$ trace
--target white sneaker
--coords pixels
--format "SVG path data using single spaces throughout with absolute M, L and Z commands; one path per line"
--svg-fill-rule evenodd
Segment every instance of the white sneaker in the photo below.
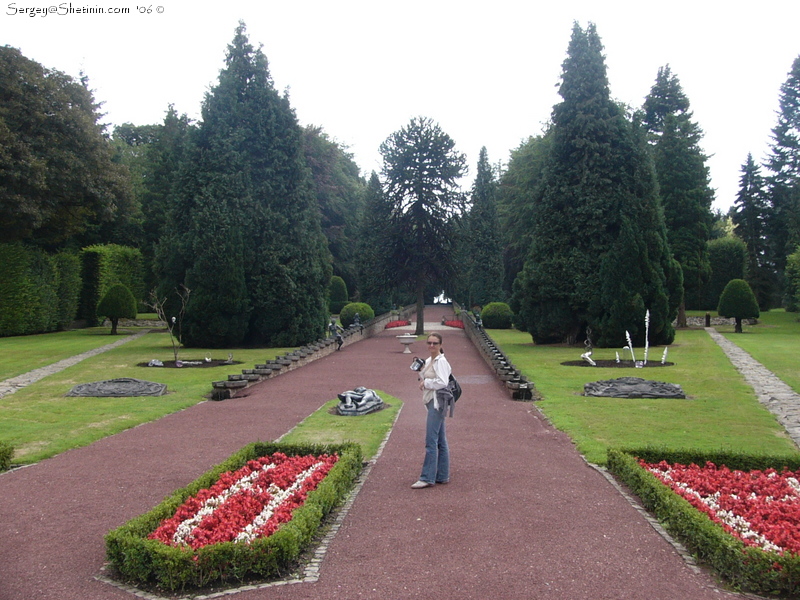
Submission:
M 412 484 L 411 488 L 414 489 L 420 489 L 424 488 L 431 487 L 435 484 L 420 480 Z

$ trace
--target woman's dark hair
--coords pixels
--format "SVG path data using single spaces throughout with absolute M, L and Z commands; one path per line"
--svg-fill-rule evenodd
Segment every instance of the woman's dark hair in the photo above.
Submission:
M 444 351 L 442 345 L 443 339 L 441 334 L 434 332 L 430 333 L 429 333 L 426 339 L 430 337 L 434 337 L 438 339 L 440 345 L 439 348 L 439 352 L 444 355 Z

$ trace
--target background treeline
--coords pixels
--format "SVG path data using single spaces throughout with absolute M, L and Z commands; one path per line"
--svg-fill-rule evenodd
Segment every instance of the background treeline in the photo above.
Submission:
M 590 333 L 599 344 L 619 344 L 624 330 L 641 339 L 645 310 L 651 311 L 651 341 L 669 343 L 686 309 L 715 310 L 722 289 L 730 279 L 746 278 L 763 309 L 782 306 L 796 311 L 800 286 L 800 56 L 779 94 L 780 109 L 768 159 L 760 167 L 748 156 L 743 166 L 739 194 L 728 214 L 715 213 L 701 134 L 676 74 L 664 65 L 642 107 L 620 106 L 609 90 L 600 38 L 593 25 L 575 26 L 563 67 L 560 97 L 547 128 L 512 151 L 507 164 L 492 163 L 483 148 L 469 192 L 459 192 L 468 168 L 452 140 L 429 119 L 417 117 L 383 143 L 384 169 L 364 178 L 349 152 L 315 125 L 300 126 L 287 95 L 275 89 L 264 54 L 252 46 L 241 23 L 226 51 L 225 66 L 203 101 L 201 121 L 193 122 L 170 105 L 161 124 L 116 126 L 109 136 L 88 84 L 42 66 L 9 47 L 0 48 L 0 245 L 5 278 L 0 289 L 0 336 L 65 328 L 75 317 L 94 323 L 98 297 L 113 283 L 125 283 L 142 306 L 153 290 L 174 315 L 181 301 L 176 290 L 190 289 L 182 333 L 187 345 L 299 345 L 323 335 L 333 299 L 338 309 L 346 301 L 365 301 L 379 314 L 400 303 L 429 302 L 441 293 L 469 307 L 500 301 L 512 305 L 515 325 L 530 332 L 536 342 L 576 342 Z M 431 189 L 415 196 L 407 182 L 410 164 L 425 166 Z

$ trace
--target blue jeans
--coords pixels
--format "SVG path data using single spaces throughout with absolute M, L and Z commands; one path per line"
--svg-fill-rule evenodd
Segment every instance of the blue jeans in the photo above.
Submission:
M 432 400 L 426 405 L 427 411 L 425 457 L 420 480 L 431 483 L 442 483 L 449 481 L 449 450 L 446 437 L 444 412 L 434 408 L 434 401 Z

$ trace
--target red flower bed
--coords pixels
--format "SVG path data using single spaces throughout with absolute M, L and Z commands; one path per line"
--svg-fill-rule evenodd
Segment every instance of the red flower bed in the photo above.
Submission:
M 411 325 L 411 322 L 406 320 L 395 320 L 397 321 L 392 321 L 386 324 L 385 329 L 393 328 Z
M 462 321 L 454 320 L 450 320 L 452 321 L 446 321 L 445 320 L 444 325 L 451 327 L 464 329 L 464 325 Z
M 188 546 L 196 550 L 208 545 L 223 542 L 250 542 L 257 538 L 270 536 L 282 524 L 291 520 L 293 511 L 304 503 L 308 493 L 314 490 L 338 460 L 337 455 L 303 456 L 290 456 L 278 452 L 249 462 L 239 470 L 223 473 L 215 484 L 190 497 L 178 508 L 173 517 L 164 520 L 149 537 L 172 546 Z
M 674 491 L 746 544 L 760 548 L 766 551 L 800 553 L 800 472 L 786 471 L 780 473 L 772 469 L 761 471 L 755 470 L 747 472 L 734 470 L 708 462 L 705 466 L 672 464 L 663 461 L 657 464 L 650 464 L 640 461 L 641 466 L 648 470 Z

